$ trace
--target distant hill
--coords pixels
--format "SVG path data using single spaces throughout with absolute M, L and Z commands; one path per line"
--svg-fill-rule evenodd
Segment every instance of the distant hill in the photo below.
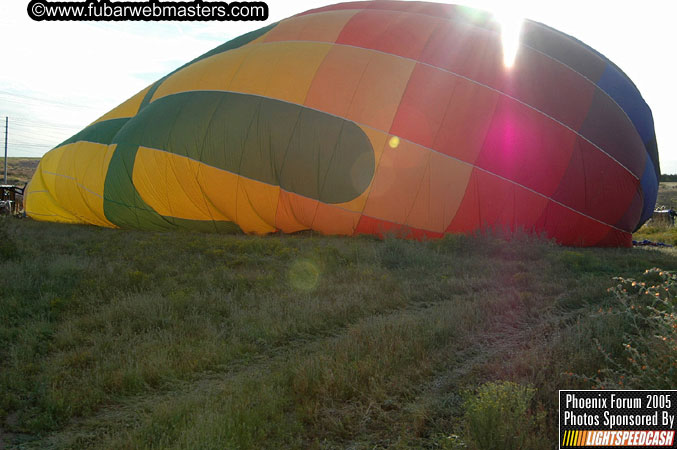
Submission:
M 7 158 L 7 183 L 13 185 L 22 186 L 31 179 L 38 165 L 41 158 L 9 157 Z M 4 160 L 0 159 L 0 182 L 4 182 Z

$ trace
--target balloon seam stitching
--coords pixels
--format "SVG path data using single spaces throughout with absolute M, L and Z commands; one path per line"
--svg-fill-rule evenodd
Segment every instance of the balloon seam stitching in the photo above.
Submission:
M 72 180 L 80 187 L 84 190 L 102 199 L 105 199 L 102 195 L 95 192 L 91 190 L 82 184 L 74 177 L 68 175 L 62 174 L 57 173 L 49 171 L 43 169 L 42 171 L 43 173 L 55 176 L 66 178 Z

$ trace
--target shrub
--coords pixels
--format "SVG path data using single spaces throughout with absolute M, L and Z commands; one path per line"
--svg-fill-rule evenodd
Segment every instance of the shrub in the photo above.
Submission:
M 513 382 L 501 381 L 487 383 L 480 386 L 476 394 L 468 397 L 465 403 L 465 421 L 469 443 L 479 450 L 503 450 L 540 448 L 543 441 L 538 437 L 546 415 L 541 411 L 534 413 L 531 404 L 536 391 L 533 387 L 520 385 Z
M 598 388 L 672 389 L 677 383 L 677 274 L 657 268 L 647 269 L 639 279 L 614 277 L 615 285 L 608 290 L 616 299 L 616 304 L 608 310 L 599 310 L 602 315 L 621 315 L 627 331 L 623 335 L 623 352 L 621 356 L 615 355 L 598 344 L 598 350 L 602 352 L 608 362 L 608 366 L 598 371 L 598 376 L 589 380 Z

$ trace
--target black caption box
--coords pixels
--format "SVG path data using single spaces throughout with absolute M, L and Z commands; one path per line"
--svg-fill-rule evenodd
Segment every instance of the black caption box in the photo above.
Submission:
M 676 431 L 677 427 L 677 391 L 673 390 L 559 390 L 559 449 L 589 448 L 620 449 L 647 449 L 652 448 L 677 449 Z

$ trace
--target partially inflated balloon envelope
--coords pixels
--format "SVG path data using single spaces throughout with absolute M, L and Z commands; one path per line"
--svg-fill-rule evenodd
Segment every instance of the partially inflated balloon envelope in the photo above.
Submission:
M 630 79 L 604 56 L 579 41 L 542 24 L 525 21 L 513 66 L 504 64 L 500 25 L 488 14 L 458 6 L 418 2 L 376 1 L 338 4 L 308 11 L 227 42 L 156 82 L 45 155 L 26 192 L 27 214 L 35 219 L 147 230 L 188 229 L 219 231 L 239 229 L 247 233 L 294 232 L 308 229 L 340 235 L 399 233 L 415 238 L 470 232 L 487 227 L 542 233 L 565 245 L 622 246 L 631 244 L 631 233 L 651 216 L 656 199 L 659 164 L 651 111 Z

